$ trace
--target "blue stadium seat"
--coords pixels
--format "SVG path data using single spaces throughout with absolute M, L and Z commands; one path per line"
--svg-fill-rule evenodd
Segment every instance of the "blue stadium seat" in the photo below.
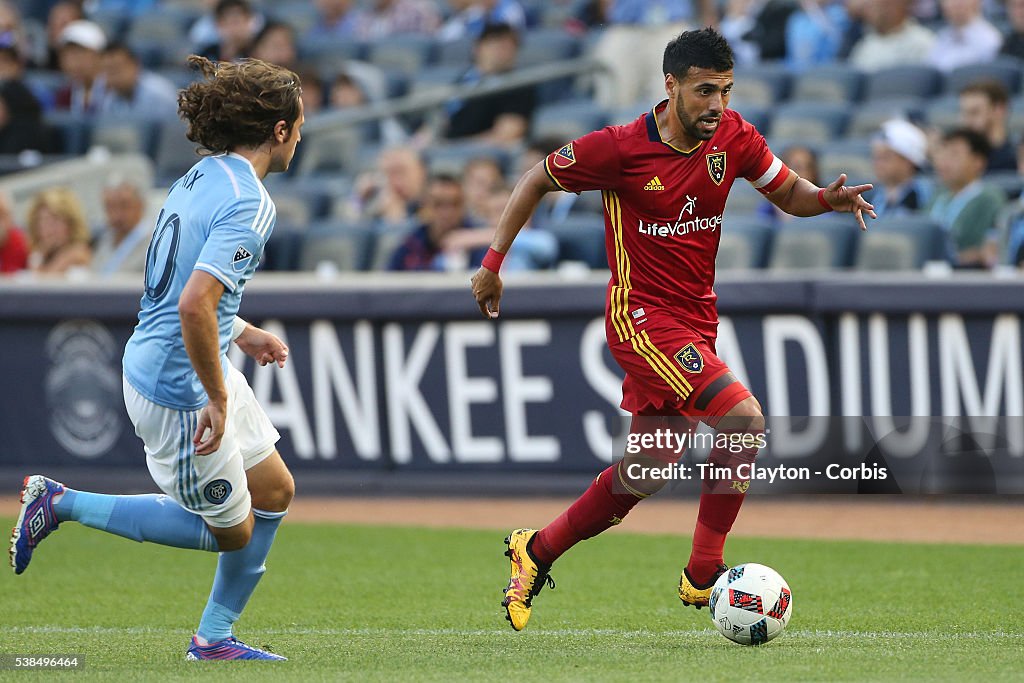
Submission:
M 531 134 L 532 139 L 551 138 L 571 140 L 590 132 L 604 127 L 610 121 L 606 111 L 594 101 L 588 99 L 555 103 L 541 106 L 534 112 Z
M 378 40 L 368 44 L 366 50 L 366 60 L 386 71 L 397 71 L 412 77 L 422 69 L 432 63 L 434 43 L 430 36 L 410 35 L 398 35 Z
M 798 101 L 821 102 L 851 102 L 859 99 L 865 76 L 859 71 L 844 63 L 817 65 L 796 76 L 793 86 L 792 99 Z
M 411 84 L 412 92 L 434 89 L 440 86 L 453 85 L 467 70 L 467 66 L 463 65 L 444 64 L 426 68 L 417 73 Z
M 983 181 L 988 184 L 1002 190 L 1009 200 L 1015 199 L 1019 197 L 1024 187 L 1024 179 L 1015 171 L 997 171 L 988 173 L 984 176 Z
M 833 142 L 823 147 L 819 155 L 819 170 L 821 183 L 830 183 L 841 173 L 846 173 L 851 184 L 873 182 L 875 178 L 871 149 L 871 136 L 867 137 L 851 137 Z
M 474 39 L 470 37 L 465 37 L 457 40 L 436 43 L 434 48 L 437 64 L 451 66 L 456 66 L 466 69 L 472 64 L 473 60 Z
M 79 115 L 66 111 L 54 111 L 46 114 L 44 118 L 45 122 L 56 134 L 63 154 L 80 155 L 85 153 L 89 147 L 91 138 L 91 124 L 89 120 Z
M 850 137 L 869 137 L 877 133 L 882 123 L 892 118 L 905 118 L 912 121 L 920 119 L 925 102 L 917 97 L 901 97 L 893 96 L 881 100 L 869 101 L 856 107 L 851 116 L 846 134 Z
M 768 262 L 773 231 L 767 224 L 767 218 L 750 215 L 748 216 L 729 216 L 724 220 L 716 262 L 716 270 L 726 270 L 763 268 Z
M 374 227 L 372 223 L 358 223 L 321 222 L 311 225 L 305 234 L 300 252 L 298 265 L 301 270 L 315 270 L 321 262 L 331 263 L 341 271 L 356 271 L 365 270 L 368 264 L 374 241 Z
M 741 104 L 739 108 L 735 107 L 730 103 L 730 108 L 740 113 L 742 117 L 756 128 L 763 133 L 768 130 L 771 122 L 772 112 L 772 108 L 758 106 L 751 104 Z
M 556 237 L 559 247 L 559 261 L 570 261 L 581 262 L 595 269 L 607 268 L 607 258 L 605 250 L 605 230 L 603 218 L 599 216 L 571 215 L 563 221 L 546 228 Z
M 815 103 L 801 102 L 780 105 L 774 109 L 774 114 L 767 134 L 774 140 L 787 140 L 813 144 L 828 142 L 842 136 L 847 124 L 849 109 L 848 105 L 835 103 Z
M 157 137 L 160 129 L 160 123 L 151 119 L 98 117 L 94 122 L 92 129 L 91 146 L 101 146 L 106 148 L 113 154 L 139 153 L 155 157 Z
M 189 22 L 194 18 L 194 13 L 188 13 L 168 7 L 162 6 L 157 9 L 137 17 L 132 22 L 126 33 L 125 41 L 139 56 L 144 66 L 154 68 L 164 65 L 173 66 L 181 66 L 183 58 L 191 51 L 186 39 Z
M 186 125 L 180 121 L 170 120 L 162 124 L 158 137 L 155 154 L 155 174 L 159 180 L 168 185 L 172 183 L 180 177 L 199 160 L 196 151 L 198 145 L 185 137 Z
M 300 40 L 318 21 L 318 12 L 315 3 L 304 0 L 277 0 L 273 3 L 265 3 L 264 6 L 270 17 L 277 21 L 290 25 L 295 31 Z
M 733 90 L 733 98 L 737 107 L 741 104 L 748 104 L 769 107 L 788 99 L 791 83 L 791 75 L 783 65 L 775 63 L 765 63 L 763 64 L 737 67 L 735 71 L 735 86 Z
M 527 31 L 522 37 L 519 52 L 518 67 L 534 66 L 573 58 L 579 55 L 581 48 L 579 38 L 561 29 L 537 29 Z
M 940 92 L 942 85 L 942 74 L 932 67 L 919 65 L 917 66 L 902 66 L 883 69 L 866 76 L 864 96 L 868 100 L 875 100 L 896 97 L 930 97 Z
M 873 271 L 912 270 L 919 269 L 928 261 L 942 256 L 943 242 L 943 231 L 940 225 L 925 216 L 904 216 L 879 219 L 871 223 L 868 231 L 859 236 L 854 265 L 856 269 Z
M 860 232 L 855 220 L 849 215 L 836 216 L 827 215 L 810 218 L 796 218 L 783 223 L 777 230 L 769 263 L 770 269 L 785 271 L 845 268 L 852 265 L 855 245 Z
M 336 74 L 348 60 L 360 60 L 364 58 L 365 48 L 363 44 L 353 40 L 339 40 L 333 37 L 320 37 L 312 38 L 308 36 L 300 39 L 298 47 L 301 62 L 312 64 L 319 74 Z
M 425 160 L 429 169 L 433 172 L 446 172 L 460 175 L 465 164 L 470 160 L 477 157 L 488 157 L 497 160 L 504 172 L 508 170 L 512 161 L 511 152 L 506 148 L 473 141 L 453 142 L 432 147 L 424 151 Z
M 1005 85 L 1012 96 L 1021 91 L 1022 65 L 1020 60 L 1010 57 L 1001 57 L 990 62 L 967 65 L 954 69 L 946 78 L 946 92 L 952 94 L 958 94 L 964 87 L 978 80 L 987 79 L 997 80 Z
M 948 129 L 957 125 L 959 120 L 959 103 L 958 96 L 954 94 L 930 99 L 927 103 L 924 109 L 924 119 L 928 125 L 941 129 Z

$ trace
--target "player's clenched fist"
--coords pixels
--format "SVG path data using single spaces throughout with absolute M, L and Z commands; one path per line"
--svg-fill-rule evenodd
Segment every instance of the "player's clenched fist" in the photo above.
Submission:
M 503 285 L 499 274 L 481 266 L 471 280 L 472 291 L 483 317 L 489 319 L 499 318 L 499 304 L 502 293 Z

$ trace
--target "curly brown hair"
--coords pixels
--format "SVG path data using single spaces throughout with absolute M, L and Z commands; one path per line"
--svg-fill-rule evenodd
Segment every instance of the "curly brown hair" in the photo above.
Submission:
M 238 147 L 256 147 L 272 139 L 276 123 L 283 120 L 291 126 L 297 121 L 300 111 L 301 82 L 298 76 L 290 70 L 255 59 L 248 59 L 236 62 L 213 62 L 201 56 L 193 55 L 188 58 L 189 66 L 199 71 L 203 78 L 180 91 L 178 97 L 178 114 L 188 125 L 187 138 L 201 146 L 200 153 L 213 154 L 227 152 Z

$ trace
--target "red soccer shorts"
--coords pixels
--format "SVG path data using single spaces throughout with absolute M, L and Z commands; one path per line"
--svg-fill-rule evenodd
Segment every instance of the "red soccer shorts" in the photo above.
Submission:
M 749 390 L 731 374 L 728 367 L 715 353 L 714 340 L 705 338 L 686 326 L 670 319 L 655 320 L 653 315 L 631 340 L 613 343 L 610 348 L 613 356 L 626 373 L 621 407 L 633 415 L 655 416 L 721 417 L 743 400 L 751 396 Z

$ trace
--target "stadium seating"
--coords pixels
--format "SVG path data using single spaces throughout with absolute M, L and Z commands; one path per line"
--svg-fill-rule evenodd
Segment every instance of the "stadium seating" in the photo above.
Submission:
M 791 83 L 791 76 L 784 66 L 777 64 L 769 63 L 767 64 L 737 67 L 735 71 L 735 85 L 733 96 L 738 106 L 742 104 L 751 104 L 763 107 L 769 107 L 787 98 Z
M 856 108 L 852 114 L 845 134 L 852 137 L 867 137 L 877 133 L 882 123 L 892 118 L 905 118 L 912 121 L 920 118 L 922 106 L 922 100 L 914 96 L 903 97 L 891 96 L 886 98 L 867 102 Z
M 920 269 L 927 261 L 942 257 L 942 244 L 943 232 L 941 226 L 925 216 L 906 216 L 880 219 L 871 223 L 869 230 L 861 235 L 858 241 L 854 265 L 859 270 L 883 271 Z
M 856 101 L 859 97 L 864 83 L 864 75 L 852 67 L 844 64 L 825 64 L 808 69 L 797 76 L 793 86 L 792 99 L 797 101 L 842 103 Z
M 772 230 L 768 225 L 768 219 L 760 216 L 747 216 L 743 217 L 728 217 L 723 225 L 716 261 L 716 270 L 727 270 L 761 268 L 767 264 L 771 244 Z
M 608 115 L 597 103 L 590 99 L 582 99 L 543 105 L 535 111 L 532 122 L 532 135 L 533 139 L 549 138 L 572 140 L 594 130 L 604 127 L 608 122 Z
M 951 94 L 957 94 L 963 88 L 973 82 L 983 79 L 996 80 L 1004 84 L 1012 95 L 1019 93 L 1021 89 L 1022 67 L 1021 61 L 1015 58 L 1003 57 L 990 62 L 963 66 L 953 70 L 946 78 L 945 91 Z
M 942 85 L 942 75 L 932 67 L 924 66 L 900 66 L 880 70 L 866 76 L 864 94 L 866 100 L 876 100 L 894 97 L 930 97 L 940 92 Z
M 605 249 L 605 232 L 603 218 L 595 216 L 573 215 L 561 222 L 546 228 L 556 237 L 559 247 L 559 260 L 581 262 L 592 268 L 607 268 L 607 259 Z
M 849 106 L 838 103 L 817 103 L 799 102 L 783 104 L 777 107 L 767 132 L 768 137 L 775 141 L 798 141 L 804 144 L 826 143 L 841 136 L 847 124 Z
M 354 271 L 365 270 L 368 264 L 374 238 L 373 223 L 350 224 L 333 222 L 319 222 L 311 225 L 305 235 L 300 252 L 298 266 L 302 270 L 315 270 L 323 263 L 329 263 L 341 271 Z
M 773 270 L 788 271 L 843 268 L 848 267 L 852 264 L 855 243 L 859 230 L 853 218 L 848 215 L 833 216 L 827 215 L 805 219 L 794 219 L 787 221 L 777 229 L 768 266 Z

